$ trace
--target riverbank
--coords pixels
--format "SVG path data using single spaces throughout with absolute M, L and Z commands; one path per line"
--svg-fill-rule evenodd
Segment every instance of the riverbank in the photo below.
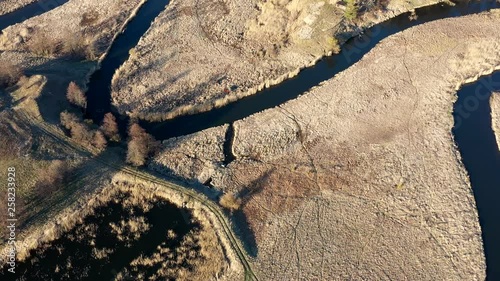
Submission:
M 491 108 L 492 126 L 493 130 L 495 133 L 496 138 L 499 151 L 500 151 L 500 93 L 494 93 L 491 95 L 490 102 Z
M 338 51 L 339 44 L 368 27 L 418 7 L 438 3 L 434 1 L 418 1 L 409 6 L 406 2 L 390 1 L 384 9 L 372 7 L 353 21 L 344 20 L 342 7 L 338 3 L 312 0 L 303 2 L 294 0 L 276 4 L 256 0 L 246 3 L 199 1 L 172 1 L 132 51 L 129 60 L 118 69 L 113 79 L 112 88 L 113 104 L 120 113 L 152 121 L 171 119 L 177 116 L 206 111 L 229 103 L 281 82 L 296 75 L 302 68 L 313 65 L 326 54 Z M 168 46 L 161 42 L 169 42 Z
M 276 108 L 270 109 L 234 123 L 235 135 L 232 150 L 237 158 L 226 167 L 219 167 L 210 177 L 214 186 L 226 193 L 232 192 L 241 199 L 243 211 L 252 231 L 245 237 L 245 241 L 255 241 L 253 252 L 256 256 L 254 266 L 263 280 L 273 280 L 277 277 L 291 279 L 334 279 L 340 276 L 347 279 L 405 279 L 426 280 L 447 279 L 485 280 L 485 262 L 478 216 L 467 173 L 462 164 L 451 133 L 454 122 L 451 114 L 456 95 L 456 87 L 500 66 L 499 38 L 500 14 L 495 10 L 490 13 L 440 20 L 414 27 L 385 39 L 353 66 L 305 94 Z M 179 155 L 170 158 L 164 153 L 161 160 L 165 168 L 181 176 L 190 177 L 178 165 L 188 170 L 193 160 Z M 225 130 L 212 130 L 219 138 L 224 136 Z M 212 143 L 202 149 L 222 150 Z M 185 139 L 197 139 L 196 134 Z
M 0 3 L 0 16 L 14 11 L 23 7 L 36 1 L 37 0 L 1 0 Z
M 57 46 L 48 46 L 48 44 L 66 43 L 71 42 L 76 45 L 72 48 L 80 48 L 87 47 L 89 51 L 93 52 L 92 56 L 98 58 L 106 51 L 116 35 L 124 26 L 129 19 L 144 2 L 143 0 L 128 0 L 119 2 L 113 1 L 70 1 L 46 13 L 29 19 L 16 25 L 5 28 L 0 39 L 0 51 L 6 51 L 35 50 L 51 55 L 50 48 L 57 48 Z M 38 50 L 44 47 L 43 44 L 47 44 L 47 50 Z M 42 46 L 32 46 L 37 43 Z M 43 39 L 44 42 L 36 42 Z

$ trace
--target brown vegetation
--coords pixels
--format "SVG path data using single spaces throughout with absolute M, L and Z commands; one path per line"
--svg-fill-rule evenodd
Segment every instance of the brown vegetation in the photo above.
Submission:
M 80 144 L 87 147 L 91 146 L 96 148 L 100 150 L 104 150 L 108 144 L 104 135 L 101 131 L 93 129 L 87 124 L 80 119 L 76 114 L 66 111 L 62 111 L 60 115 L 60 119 L 61 125 L 70 131 L 70 136 Z
M 21 68 L 7 61 L 0 61 L 0 88 L 7 87 L 14 85 L 21 78 L 23 74 Z
M 80 23 L 81 26 L 90 26 L 98 21 L 99 17 L 99 12 L 95 11 L 89 11 L 82 14 L 82 17 Z
M 87 42 L 87 40 L 82 34 L 73 34 L 68 31 L 63 34 L 61 38 L 56 38 L 52 36 L 49 36 L 43 33 L 37 33 L 27 42 L 27 49 L 37 55 L 47 57 L 69 57 L 75 59 L 87 59 L 91 60 L 96 58 L 95 51 L 94 42 Z
M 98 277 L 108 280 L 112 278 L 116 280 L 212 280 L 222 275 L 226 267 L 224 256 L 217 236 L 206 221 L 200 221 L 187 209 L 179 210 L 160 195 L 151 196 L 150 189 L 140 185 L 132 185 L 128 183 L 116 182 L 91 199 L 84 209 L 58 220 L 57 226 L 47 226 L 43 232 L 43 239 L 30 245 L 38 245 L 18 261 L 18 269 L 22 278 L 42 280 L 71 280 L 78 276 L 86 276 L 94 281 Z M 108 269 L 116 260 L 125 262 L 118 275 Z M 158 215 L 165 211 L 176 217 L 183 215 L 185 220 L 166 220 Z M 133 279 L 125 279 L 126 275 Z
M 135 166 L 141 166 L 145 164 L 148 157 L 154 154 L 159 148 L 159 143 L 141 127 L 136 122 L 130 125 L 128 133 L 129 133 L 129 138 L 127 156 L 127 162 Z
M 84 109 L 86 108 L 87 102 L 86 96 L 82 89 L 73 81 L 68 85 L 66 97 L 70 103 L 75 105 Z
M 119 142 L 120 140 L 119 129 L 116 120 L 115 116 L 111 113 L 110 112 L 105 114 L 102 123 L 100 127 L 100 129 L 104 134 L 110 141 Z
M 236 198 L 236 196 L 232 193 L 226 193 L 220 198 L 219 203 L 220 205 L 227 209 L 231 211 L 235 211 L 239 209 L 241 205 L 242 202 L 240 198 Z

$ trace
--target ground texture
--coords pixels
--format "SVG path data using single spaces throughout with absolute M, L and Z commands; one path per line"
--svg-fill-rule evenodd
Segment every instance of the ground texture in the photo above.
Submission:
M 255 258 L 254 265 L 262 280 L 339 280 L 485 280 L 485 265 L 480 230 L 475 203 L 467 175 L 450 133 L 454 123 L 452 112 L 457 90 L 461 84 L 475 80 L 479 75 L 490 73 L 500 65 L 500 33 L 500 13 L 495 12 L 436 21 L 409 29 L 383 40 L 358 63 L 306 94 L 279 107 L 267 110 L 234 123 L 235 137 L 232 148 L 236 160 L 226 167 L 218 167 L 210 177 L 213 184 L 224 192 L 232 192 L 241 200 L 242 208 L 251 231 L 246 231 L 240 223 L 241 232 Z M 195 180 L 202 175 L 191 175 L 195 171 L 204 171 L 195 158 L 162 153 L 153 165 L 164 165 L 164 169 Z M 224 137 L 225 129 L 219 128 L 188 136 L 183 140 L 214 139 Z M 221 150 L 220 145 L 210 141 L 201 151 L 212 149 L 207 158 Z M 206 133 L 217 134 L 208 138 Z
M 219 0 L 185 1 L 173 0 L 157 19 L 131 54 L 130 58 L 117 72 L 113 80 L 112 91 L 113 102 L 119 112 L 151 120 L 169 119 L 178 115 L 209 110 L 254 93 L 266 86 L 277 84 L 287 78 L 296 75 L 300 68 L 313 64 L 322 56 L 338 49 L 337 40 L 342 41 L 365 26 L 378 22 L 418 6 L 438 2 L 430 0 L 406 2 L 396 1 L 365 1 L 363 5 L 364 12 L 359 13 L 358 19 L 351 21 L 344 18 L 344 6 L 334 1 L 300 0 L 264 1 L 260 0 L 240 1 Z

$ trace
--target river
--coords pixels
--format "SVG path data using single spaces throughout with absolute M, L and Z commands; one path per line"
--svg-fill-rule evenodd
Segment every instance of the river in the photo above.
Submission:
M 382 39 L 413 26 L 434 20 L 471 14 L 499 7 L 498 1 L 484 1 L 477 2 L 463 2 L 453 6 L 442 4 L 417 9 L 418 20 L 409 20 L 410 13 L 403 14 L 366 30 L 363 35 L 353 38 L 346 43 L 339 54 L 324 58 L 314 66 L 304 69 L 295 77 L 253 95 L 230 104 L 204 113 L 179 117 L 165 122 L 141 122 L 142 126 L 159 140 L 197 132 L 212 127 L 233 122 L 268 108 L 272 108 L 297 97 L 323 81 L 327 80 L 356 63 Z M 500 158 L 491 127 L 490 110 L 487 98 L 478 99 L 476 108 L 465 118 L 455 112 L 456 125 L 453 132 L 465 166 L 470 176 L 480 218 L 486 258 L 488 280 L 500 280 L 500 254 L 500 205 L 496 201 L 500 194 Z M 169 0 L 147 1 L 137 15 L 113 44 L 108 55 L 101 64 L 101 69 L 92 75 L 89 85 L 87 114 L 98 124 L 105 113 L 114 110 L 111 105 L 110 85 L 113 74 L 128 58 L 129 52 L 138 42 L 141 37 L 148 29 L 151 23 L 167 4 Z M 500 82 L 500 74 L 496 73 L 489 78 L 485 78 L 474 84 L 465 86 L 459 91 L 455 109 L 471 101 L 467 97 L 475 95 L 477 87 L 487 79 L 495 79 Z M 119 121 L 122 128 L 126 126 L 128 118 L 120 115 Z M 23 17 L 23 10 L 33 8 L 29 6 L 16 12 L 18 17 Z M 0 18 L 4 25 L 4 16 Z

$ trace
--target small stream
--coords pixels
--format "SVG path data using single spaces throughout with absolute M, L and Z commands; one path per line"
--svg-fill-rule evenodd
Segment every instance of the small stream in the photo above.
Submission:
M 409 20 L 410 13 L 406 13 L 372 27 L 362 35 L 347 41 L 339 54 L 325 58 L 313 66 L 302 70 L 298 75 L 279 84 L 263 90 L 254 95 L 242 99 L 222 107 L 207 112 L 191 115 L 177 117 L 171 120 L 160 122 L 144 122 L 139 123 L 150 133 L 161 140 L 193 133 L 239 120 L 266 109 L 275 107 L 299 96 L 320 83 L 333 77 L 338 73 L 346 69 L 358 61 L 377 44 L 383 39 L 389 36 L 413 26 L 439 19 L 477 13 L 486 10 L 499 7 L 500 3 L 493 1 L 484 0 L 479 2 L 460 3 L 453 7 L 443 4 L 417 9 L 418 20 L 413 21 Z M 110 79 L 107 84 L 102 84 L 99 89 L 110 89 Z M 103 97 L 103 103 L 109 103 L 110 95 Z
M 458 99 L 454 106 L 454 113 L 455 125 L 452 131 L 462 157 L 462 161 L 469 175 L 478 210 L 481 227 L 487 266 L 487 280 L 492 281 L 500 280 L 500 206 L 499 202 L 500 196 L 500 154 L 492 127 L 489 99 L 492 91 L 500 91 L 500 70 L 492 75 L 483 78 L 472 84 L 466 85 L 459 90 Z

